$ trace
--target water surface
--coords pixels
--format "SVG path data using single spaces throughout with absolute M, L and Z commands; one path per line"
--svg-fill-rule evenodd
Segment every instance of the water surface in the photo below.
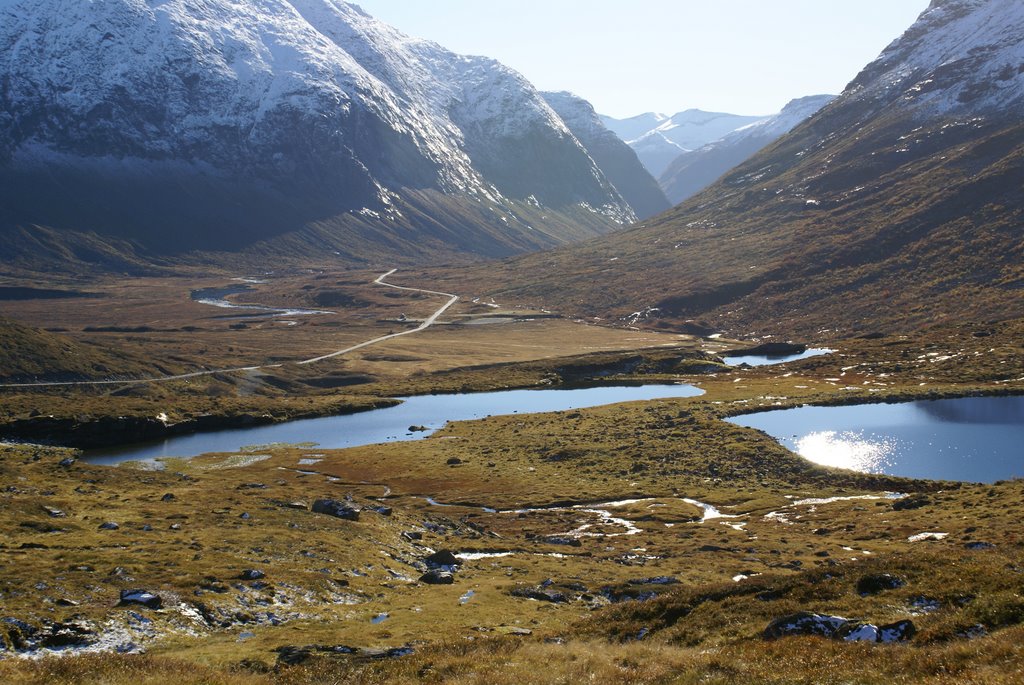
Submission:
M 401 405 L 354 414 L 295 421 L 265 426 L 200 433 L 116 448 L 87 451 L 84 458 L 92 463 L 113 464 L 131 460 L 151 460 L 161 457 L 188 457 L 211 452 L 236 452 L 246 447 L 282 443 L 313 443 L 324 450 L 422 438 L 442 427 L 449 421 L 477 419 L 487 416 L 569 410 L 630 401 L 696 396 L 704 392 L 692 385 L 680 384 L 659 384 L 635 386 L 611 386 L 566 390 L 514 390 L 483 393 L 415 396 L 406 398 Z M 413 426 L 424 430 L 410 430 Z
M 739 355 L 733 356 L 726 354 L 723 355 L 724 360 L 731 366 L 738 366 L 745 363 L 749 366 L 762 366 L 778 364 L 789 362 L 832 353 L 834 350 L 822 348 L 810 348 L 801 353 L 781 355 Z
M 805 407 L 756 413 L 728 419 L 733 423 L 762 430 L 770 434 L 790 449 L 819 464 L 868 472 L 918 478 L 987 482 L 1024 476 L 1024 397 L 978 397 L 891 404 L 869 404 L 832 407 Z

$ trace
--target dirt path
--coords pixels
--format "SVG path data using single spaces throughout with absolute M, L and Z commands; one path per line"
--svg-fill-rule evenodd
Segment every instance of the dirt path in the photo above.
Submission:
M 44 382 L 0 384 L 0 388 L 18 388 L 105 385 L 134 385 L 183 380 L 212 375 L 254 371 L 284 367 L 283 363 L 264 365 L 257 365 L 198 371 L 185 374 L 138 379 L 54 382 Z M 459 300 L 458 296 L 448 293 L 394 285 L 383 280 L 398 270 L 393 269 L 375 278 L 373 284 L 405 291 L 416 292 L 447 297 L 448 301 L 420 324 L 417 328 L 381 336 L 325 355 L 290 363 L 301 365 L 308 365 L 339 356 L 389 339 L 420 332 L 434 324 L 439 317 Z

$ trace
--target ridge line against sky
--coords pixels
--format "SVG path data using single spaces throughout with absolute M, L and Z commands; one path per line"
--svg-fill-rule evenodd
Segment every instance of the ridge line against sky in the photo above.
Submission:
M 700 0 L 360 0 L 353 0 L 368 13 L 410 35 L 435 41 L 456 53 L 490 56 L 521 72 L 541 90 L 569 90 L 589 100 L 600 113 L 623 118 L 649 111 L 671 114 L 689 108 L 757 115 L 773 114 L 794 98 L 816 94 L 836 94 L 926 9 L 929 0 Z

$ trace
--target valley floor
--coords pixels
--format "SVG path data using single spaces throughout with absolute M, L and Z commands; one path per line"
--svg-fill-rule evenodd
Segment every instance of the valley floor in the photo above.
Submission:
M 330 309 L 332 315 L 235 319 L 188 299 L 192 289 L 225 285 L 225 275 L 190 275 L 123 285 L 81 284 L 101 294 L 81 301 L 6 301 L 5 315 L 51 332 L 93 368 L 71 364 L 58 375 L 11 369 L 5 381 L 75 381 L 266 364 L 281 367 L 155 384 L 3 389 L 0 418 L 7 433 L 96 445 L 165 434 L 171 426 L 230 425 L 356 410 L 405 394 L 683 379 L 706 391 L 698 397 L 453 423 L 427 439 L 335 451 L 304 445 L 261 446 L 239 453 L 163 460 L 163 470 L 91 466 L 64 448 L 12 443 L 0 446 L 0 550 L 1 680 L 31 683 L 577 682 L 758 683 L 1019 682 L 1024 616 L 1024 481 L 986 485 L 912 480 L 818 468 L 764 435 L 721 420 L 753 408 L 1024 392 L 1024 321 L 948 326 L 912 335 L 838 341 L 834 354 L 756 370 L 727 368 L 713 356 L 738 343 L 567 320 L 542 311 L 463 297 L 434 327 L 301 368 L 296 361 L 420 324 L 445 302 L 444 296 L 386 290 L 370 283 L 381 272 L 335 273 L 310 271 L 254 284 L 260 304 Z M 853 643 L 807 636 L 765 640 L 771 621 L 805 610 L 878 626 L 911 620 L 916 634 L 900 644 Z M 422 581 L 438 551 L 457 554 L 449 585 Z M 316 500 L 333 500 L 335 514 L 358 508 L 357 521 L 312 511 Z M 10 327 L 9 336 L 37 334 Z

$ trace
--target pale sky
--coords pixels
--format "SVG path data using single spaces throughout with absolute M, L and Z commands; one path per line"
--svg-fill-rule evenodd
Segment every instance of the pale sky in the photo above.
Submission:
M 569 90 L 591 101 L 599 112 L 621 118 L 652 110 L 669 114 L 690 108 L 758 115 L 777 112 L 791 99 L 811 94 L 838 93 L 859 71 L 905 30 L 930 3 L 923 0 L 351 0 L 372 15 L 413 36 L 433 40 L 458 53 L 490 56 L 521 72 L 541 90 Z

